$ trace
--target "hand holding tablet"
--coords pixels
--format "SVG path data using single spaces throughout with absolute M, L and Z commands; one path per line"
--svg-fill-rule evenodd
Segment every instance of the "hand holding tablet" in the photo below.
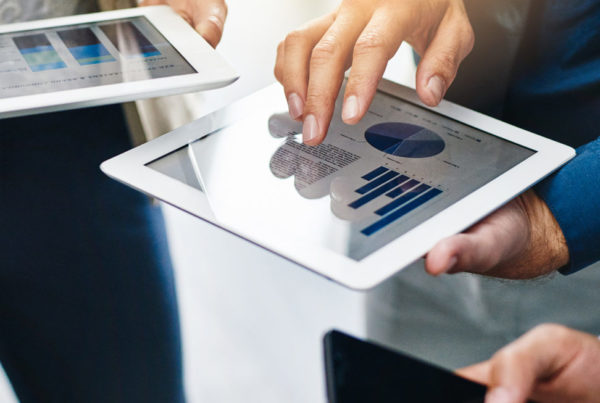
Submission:
M 454 273 L 464 271 L 504 278 L 519 279 L 532 278 L 547 274 L 568 264 L 569 253 L 562 230 L 546 204 L 533 190 L 528 190 L 463 233 L 449 237 L 436 244 L 426 257 L 425 268 L 431 274 Z
M 222 57 L 169 6 L 156 6 L 106 12 L 13 24 L 0 27 L 0 46 L 3 50 L 0 62 L 0 118 L 129 101 L 154 96 L 168 95 L 220 87 L 237 80 L 237 74 Z
M 365 116 L 357 125 L 349 126 L 341 121 L 342 98 L 338 99 L 329 132 L 323 143 L 317 146 L 307 146 L 300 141 L 301 124 L 289 118 L 279 86 L 273 85 L 241 101 L 104 163 L 102 168 L 107 174 L 329 278 L 356 289 L 366 289 L 374 286 L 429 252 L 435 261 L 434 245 L 446 238 L 465 230 L 527 189 L 574 156 L 571 148 L 445 101 L 435 110 L 422 105 L 414 90 L 383 80 Z
M 222 37 L 226 16 L 227 18 L 227 6 L 224 0 L 144 0 L 139 3 L 140 6 L 168 5 L 190 24 L 212 47 L 216 47 Z

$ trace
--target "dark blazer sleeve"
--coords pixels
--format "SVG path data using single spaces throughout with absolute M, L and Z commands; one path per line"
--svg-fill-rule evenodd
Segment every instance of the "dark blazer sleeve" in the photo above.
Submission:
M 535 191 L 546 203 L 554 215 L 563 232 L 569 249 L 570 263 L 559 271 L 564 274 L 573 273 L 590 265 L 595 262 L 600 260 L 600 136 L 596 140 L 578 148 L 576 157 L 557 172 L 543 181 L 535 187 Z

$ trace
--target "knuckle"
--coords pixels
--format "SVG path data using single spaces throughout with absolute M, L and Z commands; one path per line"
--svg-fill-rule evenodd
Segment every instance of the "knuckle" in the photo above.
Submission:
M 333 59 L 337 56 L 339 47 L 337 45 L 336 41 L 332 38 L 323 38 L 314 48 L 311 55 L 311 60 L 319 64 L 327 63 Z
M 530 333 L 536 337 L 551 338 L 561 338 L 565 337 L 568 333 L 569 329 L 565 326 L 553 323 L 545 323 L 539 325 L 532 329 Z
M 365 87 L 372 88 L 376 88 L 379 82 L 379 78 L 378 75 L 371 72 L 360 72 L 356 71 L 351 74 L 350 83 L 349 81 L 348 87 L 355 88 L 359 87 L 363 88 Z
M 323 90 L 313 90 L 307 94 L 306 103 L 305 111 L 317 111 L 321 112 L 326 111 L 332 109 L 335 101 L 332 97 Z
M 461 35 L 463 39 L 463 45 L 465 48 L 465 53 L 468 54 L 473 49 L 475 42 L 475 36 L 474 31 L 471 25 L 467 24 L 463 29 L 462 35 Z
M 294 30 L 287 34 L 285 41 L 287 45 L 291 45 L 300 43 L 304 43 L 306 35 L 300 30 Z
M 274 68 L 274 74 L 277 81 L 281 83 L 283 78 L 281 67 L 280 68 L 279 64 L 276 64 Z
M 443 77 L 447 83 L 451 82 L 454 78 L 458 69 L 458 55 L 456 50 L 449 48 L 439 52 L 438 53 L 435 58 L 436 69 Z
M 389 54 L 389 45 L 386 39 L 381 35 L 375 32 L 366 32 L 360 36 L 355 45 L 354 52 L 355 56 L 367 56 L 376 53 L 384 52 L 386 55 Z

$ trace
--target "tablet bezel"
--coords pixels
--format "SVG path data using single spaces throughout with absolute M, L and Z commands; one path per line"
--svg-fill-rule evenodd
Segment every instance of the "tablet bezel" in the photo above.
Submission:
M 239 76 L 223 57 L 216 52 L 189 24 L 168 6 L 150 6 L 80 15 L 12 24 L 0 26 L 0 34 L 5 34 L 89 23 L 98 23 L 134 17 L 145 17 L 171 44 L 194 69 L 198 73 L 81 88 L 0 99 L 0 118 L 4 118 L 107 104 L 124 102 L 146 98 L 218 88 L 234 82 Z
M 383 79 L 379 86 L 378 91 L 394 96 L 476 128 L 482 131 L 535 151 L 536 153 L 498 177 L 358 262 L 324 247 L 300 248 L 292 241 L 280 238 L 269 241 L 234 226 L 224 226 L 212 217 L 206 196 L 200 191 L 150 168 L 147 164 L 183 147 L 238 120 L 258 105 L 272 105 L 275 98 L 281 101 L 273 106 L 283 110 L 287 107 L 279 84 L 274 84 L 246 98 L 139 147 L 122 154 L 103 163 L 101 168 L 109 176 L 218 226 L 320 274 L 353 289 L 364 290 L 375 286 L 423 256 L 441 239 L 463 231 L 539 181 L 573 157 L 576 153 L 572 148 L 444 100 L 438 107 L 430 108 L 420 102 L 414 90 Z

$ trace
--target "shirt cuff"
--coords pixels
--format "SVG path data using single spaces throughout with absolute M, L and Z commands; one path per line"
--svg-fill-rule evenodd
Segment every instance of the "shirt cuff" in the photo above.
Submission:
M 564 267 L 559 270 L 562 274 L 570 274 L 578 271 L 600 260 L 600 137 L 594 141 L 577 148 L 577 156 L 555 173 L 536 185 L 535 191 L 546 203 L 557 221 L 564 235 L 569 250 L 570 262 Z

